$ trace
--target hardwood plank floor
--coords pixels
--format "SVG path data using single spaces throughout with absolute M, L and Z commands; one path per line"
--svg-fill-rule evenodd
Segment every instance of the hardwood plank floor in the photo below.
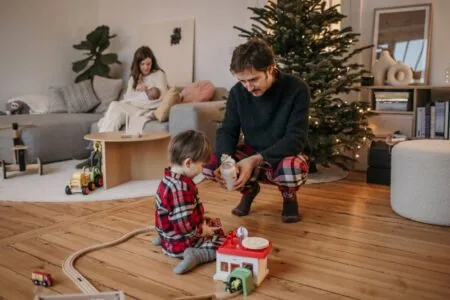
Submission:
M 351 173 L 347 179 L 333 183 L 304 186 L 299 192 L 303 221 L 296 224 L 281 224 L 281 199 L 276 187 L 264 185 L 253 206 L 251 215 L 240 219 L 229 212 L 239 199 L 239 194 L 226 192 L 209 181 L 198 185 L 207 215 L 220 217 L 227 231 L 245 225 L 251 235 L 267 237 L 273 242 L 274 247 L 269 259 L 270 275 L 247 299 L 450 299 L 450 228 L 417 223 L 397 216 L 389 206 L 389 187 L 366 184 L 362 173 Z M 60 204 L 0 202 L 0 299 L 31 299 L 36 294 L 66 294 L 79 292 L 76 286 L 62 273 L 61 263 L 70 254 L 87 246 L 112 240 L 134 229 L 153 224 L 153 196 L 148 198 L 106 202 Z M 171 270 L 179 261 L 168 257 L 150 242 L 155 233 L 140 235 L 122 244 L 85 255 L 77 263 L 77 268 L 101 291 L 120 289 L 126 293 L 128 299 L 173 299 L 177 297 L 201 294 L 223 290 L 223 284 L 212 280 L 215 269 L 215 263 L 203 265 L 187 275 L 177 276 Z M 30 280 L 31 270 L 42 269 L 50 272 L 57 282 L 49 289 L 34 287 Z

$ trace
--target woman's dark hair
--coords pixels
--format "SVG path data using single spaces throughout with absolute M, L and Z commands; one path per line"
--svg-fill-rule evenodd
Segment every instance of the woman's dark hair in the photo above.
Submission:
M 257 71 L 266 71 L 270 66 L 275 65 L 275 56 L 273 51 L 267 43 L 260 39 L 252 38 L 245 43 L 240 45 L 236 47 L 233 53 L 230 65 L 230 71 L 233 73 L 238 73 L 253 67 Z
M 133 89 L 135 89 L 138 83 L 140 74 L 141 74 L 140 67 L 140 63 L 144 60 L 148 58 L 150 58 L 152 62 L 151 71 L 150 70 L 151 73 L 161 69 L 158 64 L 156 57 L 154 55 L 153 51 L 147 46 L 142 46 L 136 50 L 134 54 L 133 61 L 131 67 L 131 77 L 132 75 L 134 81 L 133 84 Z
M 172 164 L 181 165 L 185 159 L 190 158 L 193 162 L 198 163 L 196 162 L 208 163 L 210 159 L 212 151 L 210 143 L 208 139 L 205 134 L 199 131 L 193 130 L 188 130 L 180 133 L 173 137 L 169 145 L 169 160 Z

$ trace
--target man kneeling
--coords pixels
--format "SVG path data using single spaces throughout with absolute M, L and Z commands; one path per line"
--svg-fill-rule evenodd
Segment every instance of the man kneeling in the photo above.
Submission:
M 224 120 L 217 132 L 216 149 L 216 160 L 205 166 L 203 173 L 207 178 L 222 182 L 219 165 L 222 154 L 230 155 L 237 161 L 236 166 L 238 176 L 233 187 L 242 193 L 241 201 L 231 212 L 239 217 L 249 214 L 252 202 L 260 190 L 258 181 L 262 180 L 277 185 L 282 195 L 283 200 L 282 221 L 287 223 L 298 222 L 300 218 L 296 193 L 300 186 L 306 182 L 309 166 L 308 156 L 304 153 L 307 147 L 308 125 L 308 116 L 310 97 L 308 86 L 298 78 L 283 73 L 276 68 L 273 51 L 264 41 L 253 39 L 237 47 L 234 51 L 229 69 L 239 81 L 231 89 L 227 103 Z M 240 139 L 241 131 L 244 137 L 244 145 L 237 145 Z

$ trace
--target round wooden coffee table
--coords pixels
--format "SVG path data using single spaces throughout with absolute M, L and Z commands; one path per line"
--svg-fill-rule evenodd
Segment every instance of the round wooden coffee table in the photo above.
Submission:
M 102 148 L 102 168 L 104 189 L 107 189 L 132 180 L 138 180 L 161 179 L 164 173 L 164 168 L 168 166 L 168 146 L 170 139 L 170 135 L 166 132 L 145 132 L 141 137 L 129 136 L 125 136 L 125 132 L 121 131 L 119 132 L 114 132 L 94 133 L 85 135 L 85 139 L 95 142 L 97 141 L 101 142 Z

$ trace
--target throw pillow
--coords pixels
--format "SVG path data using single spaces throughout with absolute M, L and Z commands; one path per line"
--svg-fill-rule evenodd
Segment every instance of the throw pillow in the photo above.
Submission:
M 201 81 L 193 83 L 191 86 L 184 88 L 181 94 L 183 98 L 182 102 L 203 102 L 212 100 L 214 96 L 215 91 L 215 87 L 211 81 L 204 80 L 206 81 Z
M 79 83 L 77 83 L 67 86 L 61 88 L 61 89 L 68 112 L 69 113 L 83 113 L 88 112 L 95 108 L 100 102 L 95 95 L 93 90 L 92 85 L 90 80 L 86 80 Z
M 100 105 L 95 108 L 94 113 L 105 113 L 109 106 L 112 101 L 118 101 L 120 93 L 123 87 L 123 83 L 122 79 L 115 79 L 107 78 L 99 76 L 94 76 L 93 83 L 93 89 L 95 94 L 100 101 Z
M 155 111 L 154 115 L 158 121 L 163 122 L 167 121 L 169 116 L 170 108 L 174 105 L 180 102 L 180 97 L 178 89 L 177 90 L 174 86 L 167 91 L 163 97 L 162 101 L 159 105 Z
M 32 114 L 45 114 L 49 112 L 48 107 L 49 109 L 49 102 L 50 104 L 52 100 L 48 95 L 40 94 L 27 94 L 22 96 L 9 99 L 6 103 L 11 103 L 15 102 L 20 101 L 26 104 L 29 108 L 29 113 Z
M 213 99 L 211 100 L 215 101 L 220 100 L 225 100 L 227 99 L 229 94 L 228 90 L 222 87 L 216 87 Z
M 48 104 L 48 113 L 63 113 L 67 112 L 67 110 L 65 102 L 61 91 L 60 88 L 56 87 L 49 87 L 48 92 L 49 98 L 51 99 Z

